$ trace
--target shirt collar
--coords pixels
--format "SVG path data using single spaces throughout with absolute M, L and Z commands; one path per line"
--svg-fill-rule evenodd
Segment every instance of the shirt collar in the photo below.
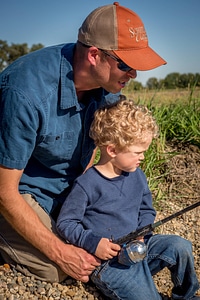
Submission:
M 61 58 L 61 84 L 60 82 L 61 88 L 61 95 L 60 108 L 63 109 L 67 109 L 76 106 L 77 109 L 80 110 L 80 107 L 76 93 L 74 82 L 73 77 L 74 79 L 73 72 L 73 68 L 72 64 L 73 60 L 73 55 L 75 47 L 75 43 L 71 44 L 67 44 L 62 48 L 61 53 L 62 57 Z

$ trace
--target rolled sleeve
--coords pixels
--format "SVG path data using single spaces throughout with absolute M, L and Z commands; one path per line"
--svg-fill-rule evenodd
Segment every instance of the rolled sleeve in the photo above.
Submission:
M 36 139 L 37 125 L 37 116 L 30 104 L 27 97 L 22 93 L 14 88 L 9 87 L 9 88 L 2 89 L 2 94 L 1 111 L 0 126 L 3 130 L 0 130 L 0 164 L 4 165 L 4 166 L 9 168 L 24 169 L 33 151 Z

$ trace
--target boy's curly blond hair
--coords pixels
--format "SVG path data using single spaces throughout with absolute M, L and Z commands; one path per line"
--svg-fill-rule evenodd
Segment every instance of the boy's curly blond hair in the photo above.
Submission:
M 90 132 L 90 136 L 94 141 L 95 145 L 99 147 L 106 146 L 110 144 L 114 144 L 119 150 L 123 150 L 136 143 L 144 143 L 150 134 L 154 139 L 158 133 L 158 127 L 152 115 L 151 111 L 148 110 L 147 107 L 141 105 L 137 105 L 131 100 L 121 100 L 113 104 L 99 109 L 95 112 L 94 119 L 91 125 Z

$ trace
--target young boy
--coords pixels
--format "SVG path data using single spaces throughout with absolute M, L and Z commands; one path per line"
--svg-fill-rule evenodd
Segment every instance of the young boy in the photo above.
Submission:
M 102 260 L 102 265 L 92 273 L 91 279 L 102 292 L 111 299 L 148 300 L 160 300 L 161 296 L 158 292 L 153 281 L 152 276 L 167 266 L 171 272 L 174 285 L 172 293 L 173 299 L 200 299 L 194 295 L 199 286 L 195 272 L 191 244 L 190 242 L 178 236 L 172 235 L 149 235 L 141 239 L 146 245 L 148 250 L 145 258 L 129 266 L 124 265 L 118 262 L 118 257 L 121 247 L 111 241 L 121 237 L 132 231 L 154 222 L 156 214 L 152 204 L 152 198 L 145 175 L 139 167 L 141 162 L 144 158 L 144 153 L 149 147 L 158 130 L 156 123 L 149 110 L 142 106 L 137 106 L 132 101 L 122 100 L 115 104 L 99 109 L 95 114 L 94 120 L 91 126 L 90 134 L 101 153 L 99 162 L 88 170 L 75 181 L 74 185 L 61 210 L 57 222 L 57 228 L 62 237 L 67 241 L 88 251 Z

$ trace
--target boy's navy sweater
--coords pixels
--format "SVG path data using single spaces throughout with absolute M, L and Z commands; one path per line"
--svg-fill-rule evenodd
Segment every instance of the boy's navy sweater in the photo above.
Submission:
M 156 213 L 152 205 L 152 197 L 144 174 L 141 169 L 137 168 L 136 171 L 128 173 L 124 172 L 120 176 L 110 179 L 100 174 L 94 166 L 84 174 L 77 178 L 71 191 L 63 205 L 57 221 L 57 228 L 62 237 L 71 243 L 84 249 L 93 254 L 94 254 L 97 246 L 102 237 L 117 239 L 139 228 L 154 222 Z

